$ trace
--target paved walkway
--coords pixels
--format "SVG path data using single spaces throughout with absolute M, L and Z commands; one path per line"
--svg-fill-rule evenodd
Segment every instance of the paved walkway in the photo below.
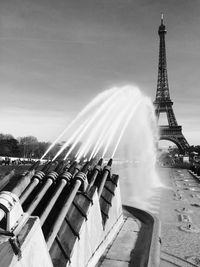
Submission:
M 183 267 L 200 266 L 200 183 L 193 178 L 188 172 L 187 170 L 179 169 L 161 168 L 158 170 L 161 181 L 166 187 L 157 190 L 152 198 L 150 202 L 155 204 L 154 207 L 161 207 L 155 211 L 161 221 L 161 238 L 162 242 L 161 251 L 161 260 L 160 267 L 165 267 L 178 266 Z
M 159 168 L 158 173 L 163 186 L 155 189 L 155 191 L 152 197 L 149 201 L 151 208 L 149 211 L 158 216 L 161 222 L 161 256 L 160 267 L 172 267 L 176 266 L 181 267 L 200 267 L 200 182 L 195 179 L 187 170 L 181 169 Z M 138 222 L 132 218 L 126 218 L 123 227 L 116 238 L 106 252 L 99 266 L 104 267 L 111 266 L 122 267 L 126 267 L 130 266 L 130 254 L 134 247 L 138 234 L 139 228 L 137 228 Z
M 140 227 L 140 224 L 138 220 L 133 218 L 134 217 L 128 217 L 124 216 L 124 222 L 117 236 L 116 237 L 107 249 L 104 254 L 97 266 L 100 267 L 126 267 L 130 266 L 130 256 L 133 249 L 135 245 Z

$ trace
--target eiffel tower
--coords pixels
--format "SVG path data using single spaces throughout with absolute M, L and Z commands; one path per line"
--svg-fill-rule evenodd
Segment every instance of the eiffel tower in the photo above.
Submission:
M 159 126 L 160 140 L 167 140 L 172 142 L 176 144 L 179 149 L 180 153 L 184 154 L 189 146 L 187 141 L 182 133 L 182 126 L 178 125 L 174 112 L 172 107 L 173 103 L 170 98 L 169 88 L 168 84 L 167 67 L 166 55 L 165 40 L 165 34 L 167 33 L 165 25 L 163 23 L 163 13 L 161 16 L 161 25 L 159 26 L 158 33 L 160 38 L 159 55 L 158 74 L 157 87 L 156 98 L 153 103 L 155 108 L 155 113 L 158 120 L 159 120 L 160 113 L 166 113 L 167 117 L 168 125 L 163 125 Z

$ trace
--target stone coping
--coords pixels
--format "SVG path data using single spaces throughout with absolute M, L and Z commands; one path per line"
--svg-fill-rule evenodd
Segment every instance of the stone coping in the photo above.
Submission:
M 131 256 L 130 267 L 136 266 L 139 267 L 159 267 L 160 261 L 160 245 L 161 224 L 159 219 L 154 215 L 149 212 L 134 207 L 128 206 L 123 206 L 123 210 L 127 211 L 130 214 L 137 218 L 141 223 L 141 227 L 140 231 L 138 235 L 138 238 L 131 254 Z

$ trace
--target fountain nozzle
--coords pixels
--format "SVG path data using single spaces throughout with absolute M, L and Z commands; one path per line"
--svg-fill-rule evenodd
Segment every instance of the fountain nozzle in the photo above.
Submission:
M 64 166 L 64 161 L 62 161 L 64 160 L 60 161 L 57 165 L 55 169 L 55 173 L 56 171 L 59 175 L 63 170 Z
M 102 158 L 98 161 L 97 165 L 98 165 L 102 166 L 103 162 L 103 158 Z
M 82 172 L 86 174 L 87 174 L 90 164 L 89 160 L 88 162 L 85 163 L 81 171 Z
M 32 166 L 30 167 L 29 171 L 35 170 L 39 167 L 40 163 L 40 160 L 39 160 L 35 162 L 34 162 Z
M 111 157 L 107 164 L 107 166 L 112 166 L 113 159 Z

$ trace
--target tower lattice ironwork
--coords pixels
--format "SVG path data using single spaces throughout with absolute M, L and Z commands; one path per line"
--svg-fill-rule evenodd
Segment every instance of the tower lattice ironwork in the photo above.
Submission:
M 161 25 L 159 26 L 158 33 L 160 38 L 159 53 L 158 76 L 156 97 L 154 102 L 155 110 L 156 115 L 158 120 L 159 120 L 160 113 L 166 113 L 168 125 L 163 125 L 159 126 L 160 134 L 160 140 L 167 140 L 171 141 L 176 144 L 181 152 L 185 153 L 189 145 L 187 141 L 182 133 L 182 126 L 178 125 L 174 112 L 172 107 L 173 103 L 170 98 L 167 71 L 166 51 L 165 44 L 165 34 L 167 33 L 165 25 L 163 23 L 163 13 L 161 16 Z

